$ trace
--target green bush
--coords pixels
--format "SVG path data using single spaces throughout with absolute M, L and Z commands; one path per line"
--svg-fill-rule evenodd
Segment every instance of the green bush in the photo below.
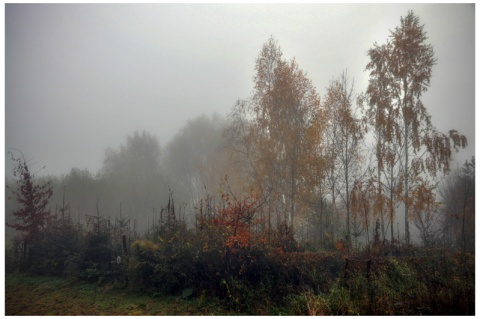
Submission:
M 158 246 L 152 242 L 147 240 L 136 240 L 131 246 L 131 257 L 129 260 L 128 272 L 129 282 L 133 287 L 139 289 L 139 290 L 150 289 L 154 286 L 152 280 L 152 278 L 156 264 L 159 258 Z
M 37 233 L 31 243 L 27 244 L 27 252 L 24 260 L 24 253 L 21 245 L 22 241 L 18 238 L 14 241 L 10 261 L 6 266 L 11 270 L 15 267 L 21 266 L 22 270 L 37 275 L 58 276 L 60 277 L 66 275 L 67 261 L 71 256 L 78 254 L 81 248 L 82 236 L 81 229 L 75 226 L 74 224 L 67 221 L 54 220 L 49 223 L 48 226 Z
M 196 255 L 195 250 L 190 242 L 188 233 L 179 229 L 175 232 L 165 233 L 158 237 L 158 244 L 147 240 L 138 240 L 133 243 L 131 247 L 132 254 L 129 265 L 130 283 L 135 287 L 145 290 L 175 294 L 193 286 L 197 278 L 195 266 L 196 264 Z
M 424 283 L 425 287 L 424 304 L 434 313 L 439 313 L 449 315 L 473 315 L 475 307 L 475 256 L 471 254 L 452 253 L 440 250 L 432 250 L 430 251 L 424 251 L 422 255 L 418 256 L 411 261 L 415 271 L 417 281 Z
M 366 271 L 366 260 L 350 261 L 347 273 L 343 273 L 341 277 L 330 287 L 328 293 L 316 292 L 309 290 L 297 296 L 291 304 L 296 314 L 335 315 L 410 315 L 441 314 L 445 315 L 474 314 L 474 280 L 468 280 L 474 278 L 474 258 L 467 260 L 439 254 L 399 258 L 382 258 L 372 261 L 370 272 Z
M 327 294 L 319 293 L 321 294 L 316 294 L 309 290 L 301 294 L 297 294 L 290 298 L 288 303 L 291 308 L 294 315 L 308 315 L 312 316 L 325 315 L 359 315 L 358 310 L 350 296 L 348 289 L 343 284 L 339 279 L 332 286 Z
M 298 252 L 276 255 L 274 255 L 272 259 L 275 269 L 272 269 L 276 278 L 275 287 L 284 286 L 294 288 L 289 293 L 299 293 L 303 292 L 308 288 L 316 293 L 323 292 L 327 292 L 341 271 L 342 267 L 342 261 L 341 256 L 337 253 L 330 252 L 318 253 L 306 252 L 302 253 Z

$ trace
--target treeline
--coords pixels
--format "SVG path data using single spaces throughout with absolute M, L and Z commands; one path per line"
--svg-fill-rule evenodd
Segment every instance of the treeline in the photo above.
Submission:
M 27 165 L 20 159 L 16 172 L 21 176 L 18 197 L 27 207 L 34 208 L 36 215 L 29 209 L 17 210 L 15 214 L 23 223 L 8 225 L 24 232 L 23 240 L 15 241 L 14 249 L 6 251 L 6 272 L 21 271 L 37 275 L 59 276 L 75 282 L 84 281 L 93 283 L 99 288 L 120 289 L 158 296 L 169 294 L 202 300 L 214 297 L 224 301 L 226 307 L 245 314 L 293 314 L 298 315 L 341 314 L 345 315 L 360 314 L 407 315 L 430 314 L 474 314 L 474 255 L 467 253 L 457 253 L 442 249 L 430 249 L 388 245 L 380 240 L 379 226 L 373 240 L 363 252 L 346 255 L 346 248 L 339 246 L 339 251 L 312 252 L 312 247 L 296 241 L 292 229 L 285 222 L 278 227 L 268 228 L 266 219 L 260 213 L 263 199 L 253 194 L 240 198 L 233 198 L 225 193 L 218 199 L 207 196 L 196 209 L 195 226 L 189 229 L 177 210 L 171 193 L 158 221 L 143 235 L 137 234 L 130 220 L 120 217 L 113 220 L 99 214 L 87 215 L 86 226 L 63 214 L 69 206 L 64 203 L 60 208 L 61 214 L 54 215 L 46 214 L 45 206 L 52 194 L 49 184 L 34 184 Z M 384 257 L 392 252 L 394 256 Z
M 452 223 L 447 218 L 453 208 L 444 211 L 446 200 L 438 191 L 441 178 L 449 173 L 452 153 L 467 145 L 466 138 L 453 129 L 446 134 L 437 131 L 421 98 L 429 85 L 436 59 L 418 17 L 411 10 L 383 45 L 376 44 L 367 52 L 370 60 L 365 69 L 370 73 L 369 84 L 365 91 L 357 94 L 346 72 L 331 83 L 322 97 L 295 60 L 285 60 L 276 39 L 270 38 L 263 46 L 256 60 L 253 92 L 249 98 L 237 100 L 227 119 L 202 116 L 192 120 L 162 149 L 155 137 L 146 132 L 134 132 L 119 149 L 107 149 L 102 169 L 95 175 L 85 170 L 74 169 L 64 177 L 46 177 L 54 182 L 54 194 L 50 207 L 53 212 L 61 201 L 64 189 L 70 206 L 69 214 L 80 221 L 97 209 L 111 218 L 121 215 L 137 221 L 137 230 L 144 231 L 157 220 L 170 189 L 175 195 L 177 205 L 189 227 L 193 226 L 195 207 L 206 195 L 219 196 L 219 185 L 238 198 L 253 191 L 263 198 L 261 214 L 268 216 L 268 226 L 286 223 L 295 230 L 297 238 L 325 247 L 333 247 L 339 240 L 357 248 L 372 241 L 377 221 L 380 225 L 381 240 L 398 241 L 410 244 L 412 232 L 418 242 L 430 245 L 439 240 L 439 228 L 443 230 L 443 239 L 452 237 L 445 228 Z M 466 202 L 473 194 L 470 189 L 464 196 Z M 7 201 L 7 211 L 13 209 L 11 201 Z M 464 214 L 474 214 L 469 207 Z M 464 209 L 459 206 L 455 214 Z
M 270 38 L 263 46 L 256 60 L 253 92 L 249 98 L 238 100 L 227 118 L 201 116 L 192 120 L 162 149 L 155 137 L 146 132 L 134 132 L 120 148 L 106 150 L 102 169 L 95 175 L 85 170 L 74 169 L 64 177 L 48 177 L 54 184 L 54 194 L 50 207 L 53 212 L 62 201 L 64 190 L 70 206 L 69 215 L 85 223 L 85 216 L 99 208 L 103 215 L 113 218 L 121 215 L 137 221 L 137 229 L 142 232 L 155 222 L 170 189 L 175 195 L 178 208 L 189 226 L 193 226 L 195 207 L 206 195 L 219 196 L 219 182 L 236 198 L 253 191 L 263 198 L 261 214 L 268 216 L 268 225 L 286 223 L 294 230 L 298 239 L 312 241 L 316 246 L 333 247 L 338 240 L 358 248 L 372 240 L 376 223 L 380 223 L 380 239 L 410 243 L 412 233 L 424 244 L 431 244 L 439 239 L 438 228 L 446 228 L 451 209 L 439 218 L 445 198 L 439 198 L 438 186 L 442 176 L 449 173 L 452 152 L 466 146 L 466 138 L 454 129 L 445 134 L 436 130 L 421 97 L 428 88 L 436 59 L 418 18 L 411 10 L 383 45 L 375 44 L 368 52 L 370 60 L 365 69 L 370 72 L 369 84 L 364 93 L 355 93 L 353 82 L 345 73 L 331 83 L 322 98 L 295 59 L 285 60 L 276 39 Z M 465 196 L 465 201 L 473 194 L 470 190 Z M 451 234 L 445 231 L 444 238 L 451 238 Z M 399 212 L 404 220 L 399 222 Z
M 60 214 L 59 208 L 65 200 L 69 204 L 68 209 L 65 213 L 76 221 L 85 224 L 87 215 L 95 214 L 97 207 L 102 215 L 113 219 L 121 216 L 136 221 L 138 232 L 142 233 L 153 224 L 168 199 L 169 189 L 174 193 L 178 208 L 182 213 L 182 218 L 193 225 L 193 211 L 197 200 L 208 193 L 218 189 L 218 183 L 227 173 L 226 167 L 222 170 L 217 155 L 222 147 L 222 136 L 226 121 L 216 115 L 209 117 L 201 116 L 190 121 L 174 138 L 169 144 L 162 148 L 156 137 L 146 132 L 135 132 L 127 137 L 126 143 L 116 148 L 110 148 L 106 150 L 102 168 L 96 173 L 83 169 L 74 168 L 65 176 L 49 176 L 35 177 L 38 182 L 50 181 L 53 188 L 53 195 L 48 206 L 52 214 Z M 6 188 L 6 199 L 7 222 L 12 218 L 8 215 L 19 206 L 12 196 L 11 191 Z M 14 187 L 16 181 L 6 179 L 6 186 Z M 20 153 L 13 151 L 12 156 L 20 157 Z M 215 169 L 207 166 L 215 164 Z M 14 235 L 8 232 L 9 238 Z
M 243 311 L 259 296 L 251 291 L 261 282 L 265 286 L 261 293 L 282 301 L 284 296 L 301 291 L 306 283 L 316 289 L 317 275 L 328 275 L 328 280 L 324 282 L 324 288 L 333 281 L 341 268 L 341 260 L 334 254 L 298 256 L 305 261 L 298 264 L 289 254 L 300 249 L 289 226 L 285 224 L 269 233 L 265 232 L 265 221 L 258 214 L 261 204 L 254 194 L 240 199 L 233 199 L 226 193 L 217 199 L 209 196 L 205 197 L 196 208 L 194 228 L 188 229 L 177 208 L 171 192 L 165 207 L 160 212 L 158 220 L 141 235 L 137 233 L 130 220 L 120 216 L 114 219 L 102 216 L 98 208 L 94 214 L 86 216 L 86 224 L 75 221 L 67 212 L 69 205 L 64 201 L 58 210 L 59 214 L 51 214 L 46 207 L 52 196 L 51 182 L 37 183 L 24 158 L 16 158 L 17 165 L 13 175 L 18 176 L 18 187 L 12 191 L 22 207 L 12 213 L 18 221 L 7 225 L 21 232 L 23 236 L 13 241 L 13 248 L 6 253 L 6 273 L 18 270 L 38 275 L 61 276 L 73 281 L 88 281 L 98 285 L 113 284 L 114 288 L 154 293 L 180 294 L 184 297 L 204 295 L 222 297 L 231 306 Z M 317 261 L 322 258 L 328 260 L 330 265 L 322 265 Z M 284 269 L 285 261 L 290 264 L 289 269 Z

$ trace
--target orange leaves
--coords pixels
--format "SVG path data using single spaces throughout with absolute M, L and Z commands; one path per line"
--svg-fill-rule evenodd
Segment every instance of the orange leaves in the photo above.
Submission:
M 422 181 L 417 183 L 414 188 L 410 192 L 409 200 L 409 204 L 413 208 L 413 212 L 422 212 L 427 211 L 425 212 L 435 211 L 439 204 L 435 199 L 435 186 L 429 185 L 426 181 Z
M 378 169 L 387 170 L 386 177 L 393 185 L 396 179 L 403 179 L 403 200 L 406 216 L 411 215 L 408 211 L 411 200 L 409 194 L 410 188 L 421 187 L 416 180 L 419 176 L 426 173 L 434 177 L 439 170 L 448 174 L 452 147 L 457 150 L 466 146 L 466 138 L 453 130 L 449 131 L 449 136 L 440 133 L 432 126 L 431 117 L 421 100 L 422 94 L 428 89 L 433 67 L 436 63 L 432 45 L 425 42 L 427 38 L 418 17 L 414 15 L 413 11 L 409 11 L 407 16 L 401 18 L 401 26 L 392 31 L 387 43 L 381 46 L 374 44 L 374 48 L 370 49 L 368 53 L 370 61 L 367 65 L 370 75 L 369 85 L 367 90 L 366 97 L 369 102 L 365 114 L 371 118 L 369 122 L 373 126 L 378 145 L 377 152 Z M 409 242 L 409 227 L 407 217 L 405 221 L 406 242 Z M 396 156 L 389 156 L 384 150 L 392 150 Z M 395 190 L 389 186 L 392 195 Z
M 246 149 L 250 151 L 248 161 L 255 184 L 260 186 L 262 191 L 283 196 L 290 216 L 290 223 L 294 225 L 294 216 L 302 211 L 302 202 L 298 199 L 303 193 L 313 189 L 315 185 L 305 185 L 310 183 L 311 168 L 321 162 L 314 155 L 318 154 L 318 145 L 321 141 L 321 131 L 324 127 L 320 109 L 320 99 L 311 81 L 300 68 L 294 58 L 289 61 L 283 59 L 281 50 L 276 40 L 271 38 L 264 45 L 256 62 L 255 87 L 248 110 L 250 121 L 246 141 Z
M 369 216 L 371 208 L 371 198 L 374 193 L 372 189 L 371 185 L 357 181 L 354 184 L 351 194 L 351 210 L 353 214 L 360 216 L 365 227 L 368 229 L 369 223 Z
M 457 130 L 450 130 L 449 132 L 449 136 L 452 141 L 453 141 L 455 150 L 458 150 L 459 147 L 464 148 L 467 146 L 467 140 L 465 136 L 458 133 Z
M 345 254 L 348 254 L 349 250 L 349 246 L 351 245 L 345 241 L 337 241 L 335 244 L 336 249 L 340 251 Z
M 235 200 L 231 200 L 228 194 L 222 194 L 223 205 L 218 207 L 213 217 L 200 221 L 208 226 L 213 226 L 219 239 L 225 247 L 227 247 L 231 250 L 246 248 L 251 246 L 255 236 L 252 231 L 252 227 L 261 221 L 255 217 L 256 205 L 256 199 L 253 195 L 247 196 L 241 201 Z M 206 227 L 211 231 L 212 227 Z

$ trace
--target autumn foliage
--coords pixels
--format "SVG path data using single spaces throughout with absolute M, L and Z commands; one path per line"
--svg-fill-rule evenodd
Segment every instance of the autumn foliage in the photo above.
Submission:
M 246 197 L 241 201 L 232 200 L 228 194 L 223 194 L 222 197 L 224 207 L 217 210 L 213 217 L 207 219 L 203 216 L 199 222 L 204 225 L 211 228 L 214 227 L 221 237 L 224 246 L 232 250 L 247 248 L 254 244 L 253 240 L 258 238 L 251 231 L 255 225 L 258 225 L 260 221 L 256 213 L 257 204 L 255 198 L 251 195 Z
M 52 216 L 48 205 L 52 194 L 51 184 L 36 181 L 24 158 L 14 158 L 17 187 L 11 191 L 19 205 L 7 225 L 20 232 L 25 257 L 27 244 L 32 251 L 30 261 L 38 274 L 51 274 L 153 294 L 175 294 L 184 298 L 214 296 L 224 300 L 229 307 L 241 313 L 262 313 L 267 306 L 287 305 L 297 314 L 428 314 L 433 311 L 471 314 L 474 309 L 474 239 L 475 235 L 474 158 L 442 193 L 444 212 L 437 196 L 438 174 L 449 174 L 453 151 L 467 147 L 467 138 L 453 129 L 446 134 L 437 131 L 421 98 L 428 88 L 436 60 L 419 19 L 410 11 L 382 46 L 375 43 L 368 53 L 369 83 L 365 93 L 356 94 L 346 72 L 330 83 L 322 100 L 312 82 L 294 59 L 285 60 L 277 40 L 272 37 L 264 44 L 255 62 L 254 88 L 250 97 L 235 104 L 221 140 L 219 127 L 211 131 L 219 145 L 200 142 L 203 130 L 214 122 L 204 117 L 192 122 L 167 148 L 166 162 L 170 165 L 169 179 L 164 180 L 159 159 L 162 153 L 156 140 L 149 135 L 136 133 L 120 151 L 107 150 L 105 166 L 101 173 L 115 199 L 128 195 L 142 199 L 138 206 L 128 201 L 132 216 L 149 216 L 143 234 L 131 229 L 120 204 L 120 219 L 101 216 L 97 198 L 96 215 L 85 214 L 86 224 L 64 216 L 66 205 L 61 208 L 62 218 Z M 186 196 L 183 211 L 175 206 L 173 191 L 169 188 L 167 206 L 151 210 L 150 205 L 168 185 L 171 181 Z M 412 221 L 417 228 L 420 245 L 412 245 L 409 226 Z M 404 208 L 404 237 L 401 232 L 395 215 L 400 207 Z M 232 184 L 226 177 L 217 184 L 222 170 L 232 171 Z M 461 255 L 446 251 L 451 247 L 461 248 Z M 456 293 L 461 297 L 461 305 L 454 300 Z M 101 184 L 92 179 L 90 186 Z
M 49 182 L 42 184 L 36 184 L 34 181 L 34 174 L 31 173 L 24 157 L 15 158 L 12 154 L 12 158 L 17 164 L 13 173 L 17 180 L 17 188 L 12 190 L 13 193 L 21 207 L 12 213 L 15 218 L 14 222 L 7 222 L 7 226 L 11 227 L 21 232 L 25 243 L 30 243 L 42 229 L 47 226 L 47 222 L 51 219 L 50 212 L 48 208 L 49 199 L 52 195 L 52 187 Z

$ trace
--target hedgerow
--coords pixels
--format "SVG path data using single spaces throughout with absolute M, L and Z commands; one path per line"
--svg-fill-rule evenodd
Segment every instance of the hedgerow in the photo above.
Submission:
M 225 196 L 220 207 L 212 207 L 198 215 L 195 229 L 187 229 L 186 223 L 175 218 L 173 201 L 166 218 L 150 230 L 146 238 L 134 238 L 100 216 L 92 218 L 88 228 L 67 220 L 54 220 L 40 233 L 37 241 L 31 245 L 27 259 L 19 262 L 20 256 L 9 255 L 10 269 L 25 262 L 31 264 L 23 270 L 36 274 L 62 276 L 77 281 L 89 281 L 99 285 L 112 284 L 118 288 L 152 295 L 167 294 L 190 298 L 214 297 L 224 301 L 225 306 L 239 313 L 256 314 L 337 315 L 367 315 L 474 314 L 474 255 L 411 248 L 400 250 L 399 256 L 383 256 L 378 246 L 356 256 L 348 255 L 343 250 L 318 252 L 306 251 L 296 242 L 293 232 L 283 223 L 269 233 L 260 227 L 259 206 L 254 196 L 248 196 L 239 201 Z

